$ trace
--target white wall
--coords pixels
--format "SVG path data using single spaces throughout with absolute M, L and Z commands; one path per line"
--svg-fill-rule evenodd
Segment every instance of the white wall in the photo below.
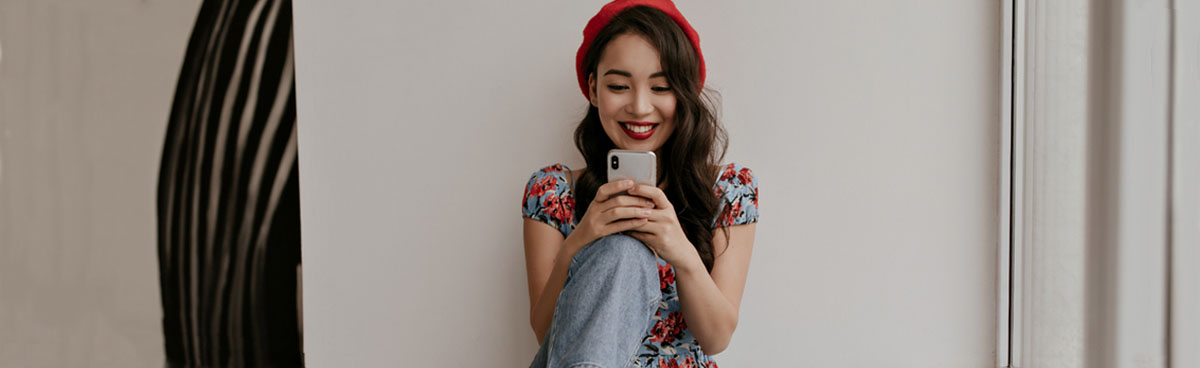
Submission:
M 762 215 L 738 330 L 728 350 L 716 357 L 721 366 L 799 366 L 994 367 L 999 134 L 1000 3 L 994 1 L 842 2 L 814 1 L 701 2 L 680 0 L 678 5 L 699 31 L 709 68 L 709 84 L 724 94 L 724 121 L 732 137 L 728 158 L 753 168 L 761 182 Z M 384 2 L 349 0 L 336 2 L 300 1 L 295 7 L 304 263 L 306 353 L 310 366 L 519 366 L 527 364 L 537 347 L 528 322 L 518 200 L 530 172 L 553 162 L 581 165 L 569 136 L 586 106 L 574 80 L 573 59 L 584 23 L 604 2 Z
M 178 73 L 200 1 L 173 1 L 1 0 L 0 5 L 0 44 L 4 48 L 0 68 L 0 367 L 161 367 L 163 351 L 155 233 L 155 193 L 163 137 Z
M 1200 48 L 1187 45 L 1200 45 L 1200 2 L 1174 4 L 1175 8 L 1172 36 L 1174 41 L 1172 71 L 1173 78 L 1171 137 L 1172 156 L 1171 187 L 1172 230 L 1170 268 L 1170 327 L 1169 366 L 1200 366 L 1200 316 L 1191 311 L 1200 310 L 1200 192 L 1194 189 L 1200 187 L 1200 166 L 1189 158 L 1200 157 L 1200 104 L 1187 102 L 1200 100 Z

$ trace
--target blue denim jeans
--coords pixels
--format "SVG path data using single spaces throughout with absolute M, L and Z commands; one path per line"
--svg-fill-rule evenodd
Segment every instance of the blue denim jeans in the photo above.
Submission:
M 530 367 L 572 367 L 626 368 L 631 364 L 650 323 L 661 296 L 655 256 L 643 243 L 628 235 L 614 234 L 597 240 L 581 249 L 571 260 L 564 286 L 557 300 L 551 325 Z

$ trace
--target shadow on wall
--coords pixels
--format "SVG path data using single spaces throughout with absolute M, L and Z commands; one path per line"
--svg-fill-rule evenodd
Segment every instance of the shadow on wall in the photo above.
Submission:
M 177 86 L 163 150 L 158 187 L 158 249 L 166 359 L 168 366 L 302 366 L 299 294 L 300 236 L 295 100 L 292 40 L 292 6 L 290 0 L 262 0 L 252 1 L 204 0 L 190 39 Z

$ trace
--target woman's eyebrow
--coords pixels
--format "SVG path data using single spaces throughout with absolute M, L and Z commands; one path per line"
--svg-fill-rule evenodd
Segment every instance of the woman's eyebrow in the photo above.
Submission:
M 603 74 L 607 75 L 614 74 L 632 78 L 632 73 L 623 70 L 615 69 L 610 69 Z M 650 75 L 649 78 L 661 77 L 665 77 L 665 71 L 660 71 Z

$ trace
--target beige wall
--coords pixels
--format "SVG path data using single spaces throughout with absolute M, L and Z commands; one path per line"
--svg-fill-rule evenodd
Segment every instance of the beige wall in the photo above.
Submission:
M 163 359 L 155 232 L 155 199 L 158 165 L 174 88 L 199 1 L 75 0 L 0 0 L 0 44 L 4 53 L 0 65 L 0 367 L 160 367 Z
M 738 329 L 728 350 L 717 357 L 722 366 L 907 367 L 994 367 L 999 164 L 1001 2 L 992 1 L 779 1 L 723 2 L 678 0 L 678 5 L 700 32 L 709 68 L 709 84 L 724 94 L 724 119 L 732 138 L 728 158 L 753 168 L 761 181 L 761 219 Z M 519 366 L 527 364 L 537 346 L 529 326 L 518 200 L 532 170 L 554 162 L 580 165 L 568 136 L 586 106 L 574 82 L 573 59 L 583 25 L 603 2 L 387 2 L 349 0 L 336 2 L 303 1 L 296 4 L 296 42 L 304 233 L 306 353 L 312 366 Z

